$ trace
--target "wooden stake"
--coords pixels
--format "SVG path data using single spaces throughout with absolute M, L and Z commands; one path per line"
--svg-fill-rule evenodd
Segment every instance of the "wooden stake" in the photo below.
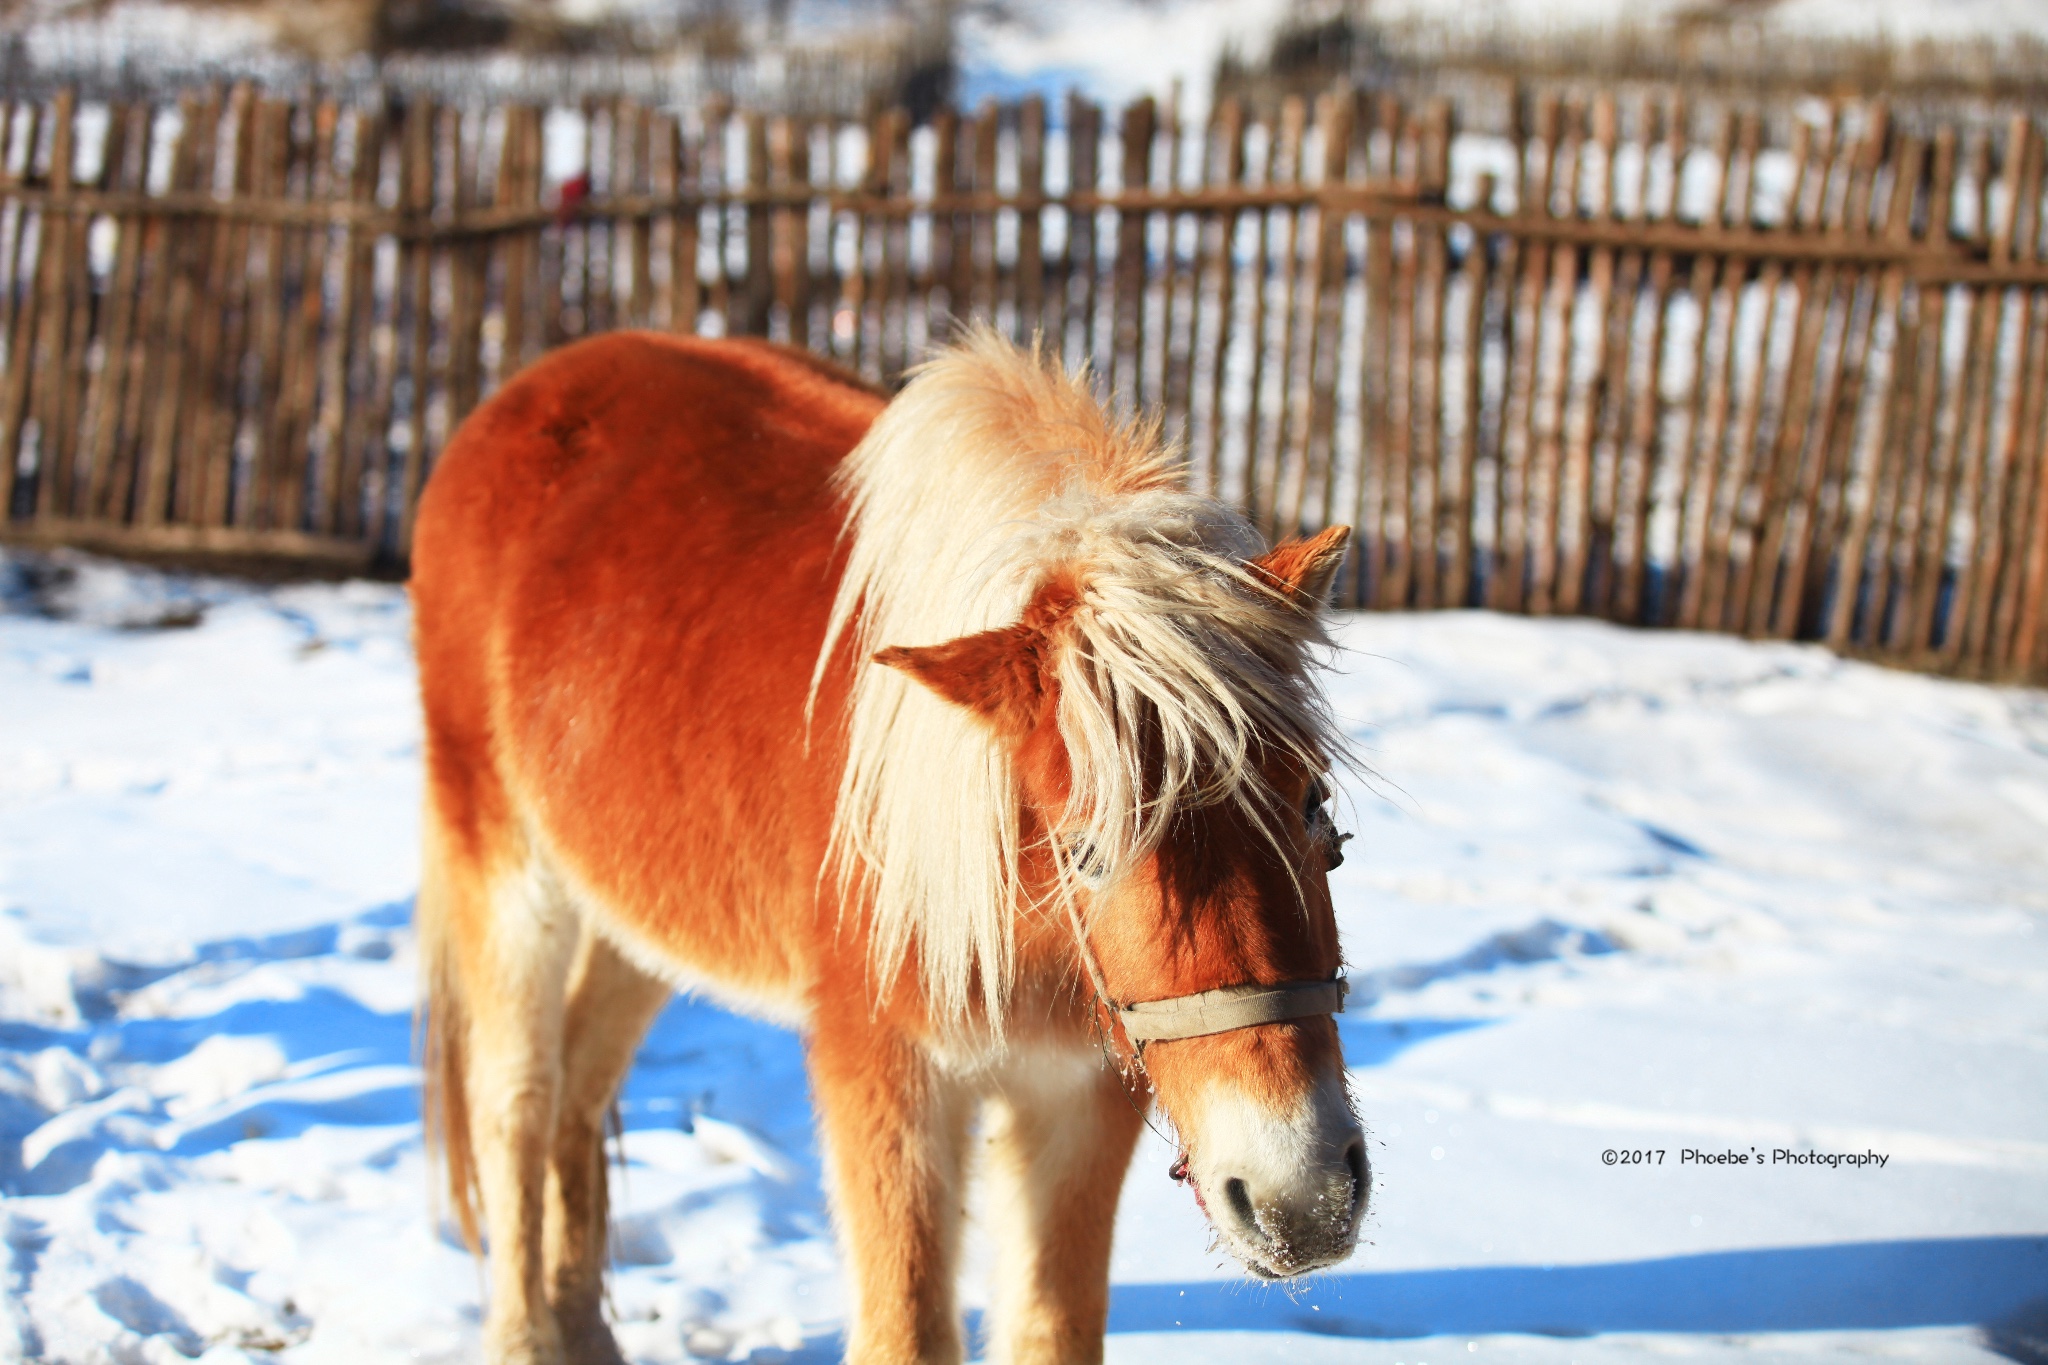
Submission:
M 1226 497 L 1224 453 L 1229 363 L 1236 326 L 1236 289 L 1238 270 L 1234 243 L 1245 222 L 1243 211 L 1226 209 L 1213 215 L 1204 223 L 1209 242 L 1210 273 L 1215 280 L 1214 335 L 1210 363 L 1204 449 L 1207 491 L 1211 496 Z M 1245 128 L 1243 108 L 1236 99 L 1227 99 L 1218 107 L 1211 127 L 1212 147 L 1209 163 L 1215 167 L 1215 183 L 1226 190 L 1241 186 L 1245 173 Z
M 2025 355 L 2019 386 L 2022 396 L 2009 439 L 2015 490 L 2007 505 L 2008 551 L 2003 558 L 1991 632 L 1986 645 L 1985 671 L 1993 677 L 2023 678 L 2026 659 L 2016 651 L 2017 631 L 2034 557 L 2045 552 L 2041 542 L 2048 532 L 2040 520 L 2048 510 L 2048 463 L 2044 463 L 2044 413 L 2048 413 L 2048 291 L 2037 289 L 2021 293 L 2022 304 L 2031 324 L 2025 327 Z M 2017 259 L 2041 260 L 2041 196 L 2048 146 L 2040 136 L 2029 137 L 2031 151 L 2022 180 L 2021 213 L 2014 245 Z
M 401 252 L 400 300 L 409 292 L 411 333 L 407 351 L 410 374 L 410 393 L 407 416 L 408 438 L 399 477 L 395 552 L 401 557 L 409 555 L 413 518 L 430 461 L 427 418 L 429 398 L 433 308 L 431 281 L 434 249 L 427 241 L 410 242 Z M 423 98 L 406 111 L 401 210 L 421 221 L 432 215 L 437 201 L 435 141 L 437 107 Z M 402 316 L 394 309 L 394 327 Z
M 1440 599 L 1446 607 L 1462 608 L 1473 604 L 1477 465 L 1484 405 L 1483 395 L 1486 301 L 1489 288 L 1489 233 L 1487 227 L 1475 223 L 1459 271 L 1463 296 L 1461 370 L 1463 405 L 1462 427 L 1457 450 L 1457 477 L 1444 503 L 1444 514 L 1451 528 L 1452 544 Z M 1480 176 L 1478 205 L 1491 212 L 1497 187 L 1492 173 Z
M 52 199 L 41 212 L 34 275 L 29 285 L 35 300 L 22 308 L 27 324 L 17 330 L 15 342 L 26 350 L 10 348 L 10 379 L 16 387 L 8 395 L 5 437 L 0 439 L 0 456 L 12 477 L 19 463 L 17 443 L 31 415 L 38 422 L 32 515 L 41 519 L 55 514 L 56 473 L 64 347 L 71 313 L 64 293 L 74 230 L 62 199 L 72 188 L 76 125 L 76 93 L 68 86 L 57 93 L 49 116 L 52 128 L 48 182 Z
M 1335 521 L 1338 474 L 1334 460 L 1338 370 L 1342 350 L 1346 269 L 1345 215 L 1333 209 L 1319 209 L 1312 267 L 1313 292 L 1310 307 L 1310 352 L 1306 368 L 1310 383 L 1302 485 L 1292 490 L 1282 514 L 1283 524 L 1299 529 L 1321 529 Z M 1322 129 L 1321 185 L 1337 185 L 1346 179 L 1351 150 L 1353 101 L 1345 94 L 1330 93 L 1318 100 L 1318 122 Z M 1319 507 L 1310 526 L 1306 509 L 1310 498 L 1319 493 Z M 1438 234 L 1438 281 L 1440 286 L 1442 235 Z M 1441 142 L 1448 135 L 1432 122 Z M 1433 173 L 1437 166 L 1434 156 L 1428 162 Z
M 1756 361 L 1736 418 L 1721 528 L 1710 533 L 1702 573 L 1705 581 L 1700 612 L 1702 625 L 1715 630 L 1740 629 L 1748 597 L 1749 573 L 1756 560 L 1758 526 L 1756 512 L 1768 498 L 1769 461 L 1758 461 L 1757 443 L 1766 395 L 1774 381 L 1770 360 L 1783 327 L 1796 324 L 1796 308 L 1789 320 L 1780 299 L 1784 276 L 1783 261 L 1771 257 L 1760 268 L 1756 286 L 1763 318 L 1757 341 Z M 1814 145 L 1811 126 L 1802 121 L 1795 124 L 1789 149 L 1794 173 L 1783 218 L 1772 230 L 1783 233 L 1796 231 Z
M 1415 224 L 1396 221 L 1391 227 L 1389 244 L 1393 271 L 1389 304 L 1388 373 L 1387 377 L 1389 441 L 1386 464 L 1386 495 L 1382 510 L 1387 559 L 1379 596 L 1381 609 L 1398 610 L 1422 605 L 1414 599 L 1415 561 L 1429 511 L 1423 493 L 1428 484 L 1416 446 L 1416 398 L 1419 235 Z M 1419 128 L 1402 113 L 1389 123 L 1392 151 L 1391 172 L 1398 178 L 1411 177 L 1419 158 Z
M 339 311 L 329 332 L 321 417 L 322 447 L 321 483 L 314 528 L 356 539 L 368 522 L 367 494 L 371 471 L 382 469 L 385 434 L 371 424 L 374 395 L 389 367 L 388 347 L 381 359 L 373 342 L 379 336 L 374 268 L 377 244 L 375 233 L 352 225 L 342 233 L 342 276 L 338 293 Z M 378 202 L 386 135 L 386 116 L 380 111 L 358 111 L 353 121 L 350 203 L 370 209 Z M 378 452 L 373 462 L 368 446 L 374 437 Z
M 1899 528 L 1903 552 L 1898 571 L 1901 597 L 1889 645 L 1905 658 L 1918 657 L 1929 637 L 1945 544 L 1948 481 L 1940 419 L 1944 395 L 1943 377 L 1948 289 L 1921 285 L 1917 292 L 1921 316 L 1908 462 L 1917 473 L 1918 488 L 1910 488 Z M 1929 193 L 1926 236 L 1929 241 L 1946 242 L 1949 236 L 1958 143 L 1952 129 L 1941 129 L 1935 140 L 1934 169 Z
M 330 253 L 335 234 L 327 227 L 317 227 L 298 234 L 299 297 L 292 332 L 292 354 L 286 365 L 290 378 L 282 400 L 276 440 L 283 457 L 274 525 L 292 531 L 304 529 L 316 404 L 324 372 L 321 344 Z M 325 202 L 341 198 L 345 188 L 335 173 L 334 154 L 340 123 L 340 108 L 330 99 L 310 110 L 310 143 L 304 181 L 306 199 Z
M 1754 636 L 1772 632 L 1782 581 L 1785 592 L 1797 597 L 1797 583 L 1785 576 L 1783 564 L 1801 477 L 1801 459 L 1809 434 L 1815 366 L 1833 287 L 1834 267 L 1801 262 L 1793 271 L 1792 284 L 1796 299 L 1796 331 L 1784 402 L 1777 427 L 1766 506 L 1760 521 L 1760 535 L 1751 575 L 1745 630 Z M 1835 123 L 1824 129 L 1811 223 L 1825 236 L 1837 235 L 1838 227 L 1827 212 L 1829 165 L 1836 150 Z
M 1532 453 L 1527 510 L 1529 553 L 1528 610 L 1544 616 L 1554 609 L 1565 525 L 1564 486 L 1565 405 L 1570 384 L 1573 308 L 1579 274 L 1578 248 L 1567 242 L 1551 247 L 1549 277 L 1538 300 L 1534 392 L 1530 408 L 1530 448 Z M 1546 197 L 1544 217 L 1577 218 L 1584 143 L 1584 109 L 1575 99 L 1566 110 L 1559 135 L 1546 155 L 1561 184 Z
M 1972 328 L 1957 397 L 1959 415 L 1952 430 L 1951 490 L 1942 520 L 1945 546 L 1950 534 L 1951 519 L 1959 509 L 1968 509 L 1973 517 L 1980 516 L 1979 490 L 1987 483 L 1988 427 L 2003 292 L 1980 285 L 1966 290 Z M 1938 643 L 1928 636 L 1926 663 L 1937 659 L 1951 668 L 1960 657 L 1968 609 L 1967 597 L 1971 584 L 1968 550 L 1963 562 L 1949 570 L 1945 553 L 1940 557 L 1948 592 L 1945 608 L 1938 603 L 1930 619 L 1940 635 Z M 2010 257 L 2010 217 L 1980 213 L 1978 229 L 1988 255 L 1995 261 Z M 1991 180 L 1988 137 L 1977 141 L 1972 180 L 1983 202 L 1989 205 Z
M 1022 101 L 1017 110 L 1018 194 L 1021 203 L 1018 211 L 1016 285 L 1019 339 L 1027 344 L 1034 344 L 1047 327 L 1044 280 L 1043 210 L 1036 203 L 1045 196 L 1045 150 L 1046 112 L 1043 98 L 1033 93 Z
M 671 331 L 688 336 L 696 333 L 703 306 L 700 272 L 700 250 L 701 210 L 695 206 L 678 210 L 671 220 L 668 326 Z M 679 193 L 686 190 L 701 192 L 702 157 L 700 144 L 691 139 L 677 116 L 667 115 L 663 119 L 671 153 L 662 163 L 662 173 Z M 830 321 L 828 317 L 826 346 L 830 346 Z
M 1692 297 L 1697 323 L 1692 375 L 1693 389 L 1687 444 L 1681 447 L 1681 467 L 1686 481 L 1681 500 L 1678 552 L 1673 566 L 1678 591 L 1675 624 L 1688 630 L 1699 626 L 1719 482 L 1722 438 L 1732 374 L 1737 287 L 1747 264 L 1703 255 L 1695 259 L 1692 275 Z M 1754 113 L 1742 117 L 1739 144 L 1744 174 L 1731 186 L 1732 158 L 1738 153 L 1732 118 L 1722 115 L 1713 151 L 1712 190 L 1702 224 L 1719 229 L 1745 221 L 1759 139 L 1758 120 Z M 1731 188 L 1741 204 L 1731 216 L 1728 203 Z
M 1392 552 L 1386 524 L 1388 505 L 1405 496 L 1405 485 L 1397 485 L 1390 461 L 1394 438 L 1391 371 L 1395 311 L 1391 218 L 1368 216 L 1366 222 L 1366 312 L 1361 395 L 1361 457 L 1353 522 L 1358 540 L 1353 605 L 1361 607 L 1383 603 Z M 1367 183 L 1393 181 L 1400 120 L 1399 104 L 1388 94 L 1379 99 L 1369 149 Z M 1264 349 L 1260 329 L 1252 330 L 1254 379 L 1256 383 L 1258 354 Z M 1261 213 L 1258 259 L 1263 272 L 1265 214 Z M 1248 422 L 1247 451 L 1249 455 L 1253 427 Z
M 1107 377 L 1112 393 L 1136 410 L 1146 402 L 1143 379 L 1145 293 L 1149 276 L 1146 258 L 1147 214 L 1122 210 L 1117 215 L 1118 231 L 1113 293 L 1114 331 Z M 1152 145 L 1157 126 L 1156 109 L 1150 97 L 1142 97 L 1125 107 L 1121 127 L 1121 184 L 1126 192 L 1149 188 Z
M 151 329 L 151 349 L 166 358 L 158 377 L 138 479 L 142 491 L 135 522 L 141 528 L 155 527 L 171 516 L 173 498 L 182 496 L 191 476 L 176 435 L 184 424 L 185 409 L 193 401 L 188 327 L 194 298 L 202 287 L 215 219 L 174 220 L 166 226 L 158 300 L 150 311 L 158 325 Z M 181 130 L 174 156 L 170 188 L 190 192 L 210 189 L 220 110 L 217 94 L 204 97 L 189 96 L 181 102 Z M 0 444 L 0 452 L 12 450 L 10 445 Z
M 1497 609 L 1520 610 L 1526 608 L 1529 542 L 1530 484 L 1534 436 L 1537 367 L 1541 351 L 1541 313 L 1551 249 L 1547 242 L 1535 239 L 1521 246 L 1519 290 L 1510 320 L 1508 388 L 1503 418 L 1501 474 L 1498 490 L 1501 524 L 1494 573 L 1489 583 L 1489 605 Z M 1525 221 L 1550 217 L 1551 173 L 1556 152 L 1559 106 L 1556 96 L 1545 94 L 1538 97 L 1532 145 L 1518 141 L 1516 150 L 1523 181 L 1519 194 L 1519 214 Z
M 1850 413 L 1850 437 L 1857 443 L 1847 464 L 1842 498 L 1847 507 L 1847 521 L 1836 546 L 1836 584 L 1824 636 L 1833 648 L 1846 648 L 1860 615 L 1866 620 L 1865 643 L 1877 644 L 1875 627 L 1885 586 L 1881 560 L 1876 573 L 1868 573 L 1869 529 L 1885 505 L 1894 501 L 1899 481 L 1893 454 L 1897 444 L 1888 439 L 1891 416 L 1896 408 L 1898 339 L 1903 331 L 1904 271 L 1886 270 L 1880 283 L 1872 321 L 1872 340 L 1864 348 L 1865 387 L 1877 395 L 1859 404 L 1869 410 L 1859 435 L 1859 413 Z M 1921 138 L 1905 138 L 1894 158 L 1891 199 L 1885 214 L 1885 236 L 1900 243 L 1910 240 L 1912 207 L 1924 167 L 1925 147 Z M 1871 581 L 1868 613 L 1859 613 L 1866 573 Z M 1863 497 L 1854 500 L 1851 480 L 1862 484 Z
M 1611 501 L 1601 505 L 1594 466 L 1594 435 L 1600 414 L 1609 406 L 1608 387 L 1617 357 L 1617 329 L 1612 309 L 1616 253 L 1603 246 L 1588 253 L 1587 280 L 1591 314 L 1601 320 L 1600 335 L 1593 343 L 1595 359 L 1591 375 L 1574 397 L 1566 420 L 1564 464 L 1559 524 L 1563 549 L 1554 598 L 1556 611 L 1575 614 L 1585 606 L 1589 565 L 1610 551 L 1612 518 Z M 1598 157 L 1599 177 L 1592 181 L 1580 170 L 1581 190 L 1591 189 L 1589 212 L 1594 219 L 1614 218 L 1614 163 L 1619 124 L 1611 95 L 1596 97 L 1591 112 L 1591 144 Z M 1596 545 L 1596 507 L 1599 537 Z
M 87 447 L 83 448 L 87 480 L 77 511 L 80 516 L 96 520 L 125 520 L 129 493 L 125 476 L 133 465 L 121 436 L 139 353 L 134 341 L 146 217 L 124 213 L 114 218 L 115 244 L 106 293 L 100 369 L 90 392 L 84 418 Z M 110 108 L 109 135 L 101 183 L 110 190 L 141 194 L 146 190 L 152 112 L 147 103 L 119 104 Z M 0 139 L 0 155 L 4 155 L 5 141 Z
M 1294 361 L 1298 332 L 1298 300 L 1302 265 L 1299 244 L 1303 210 L 1292 206 L 1282 209 L 1278 271 L 1279 279 L 1277 396 L 1271 457 L 1262 463 L 1257 499 L 1249 510 L 1269 540 L 1282 534 L 1279 502 L 1288 467 L 1295 460 L 1294 437 L 1300 426 L 1294 418 L 1300 387 Z M 1301 185 L 1309 179 L 1304 161 L 1307 105 L 1300 97 L 1291 97 L 1283 103 L 1281 163 L 1291 185 Z
M 1985 391 L 1978 420 L 1983 448 L 1982 492 L 1973 516 L 1973 550 L 1963 564 L 1951 617 L 1949 658 L 1980 674 L 1986 666 L 1994 595 L 2005 549 L 2008 513 L 2016 456 L 2025 344 L 2029 333 L 2027 295 L 1998 290 L 1993 311 L 2001 322 L 2008 306 L 2015 308 L 2020 345 L 2011 351 L 2009 364 L 1995 338 L 2004 330 L 1993 323 L 1988 329 L 1995 339 L 1986 358 Z M 2040 183 L 2029 175 L 2031 119 L 2024 113 L 2014 113 L 2009 123 L 2000 172 L 2006 191 L 1995 220 L 1990 255 L 1993 265 L 2010 265 L 2014 259 L 2020 207 L 2030 196 L 2038 200 Z M 2000 369 L 2010 372 L 1997 425 L 1990 424 Z M 1999 438 L 1996 452 L 1989 447 L 1994 430 Z

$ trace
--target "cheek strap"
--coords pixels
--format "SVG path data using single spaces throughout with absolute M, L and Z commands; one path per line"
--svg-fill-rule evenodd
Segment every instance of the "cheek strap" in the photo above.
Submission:
M 1192 1038 L 1293 1019 L 1342 1013 L 1349 982 L 1340 976 L 1334 980 L 1226 987 L 1181 997 L 1117 1006 L 1118 1019 L 1132 1043 Z

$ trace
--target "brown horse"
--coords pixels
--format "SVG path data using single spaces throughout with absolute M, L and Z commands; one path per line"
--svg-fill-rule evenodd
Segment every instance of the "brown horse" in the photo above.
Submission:
M 984 333 L 928 363 L 892 402 L 821 362 L 764 344 L 619 333 L 564 349 L 524 372 L 468 419 L 450 444 L 419 511 L 412 586 L 427 737 L 426 861 L 419 909 L 428 1011 L 428 1122 L 465 1235 L 490 1234 L 486 1351 L 496 1362 L 618 1361 L 601 1309 L 606 1220 L 605 1114 L 646 1027 L 678 987 L 802 1030 L 853 1305 L 846 1352 L 856 1362 L 960 1360 L 954 1281 L 971 1127 L 978 1112 L 1001 1258 L 992 1357 L 1013 1362 L 1100 1360 L 1114 1211 L 1146 1107 L 1155 1099 L 1181 1136 L 1185 1171 L 1226 1247 L 1260 1276 L 1292 1276 L 1340 1261 L 1354 1246 L 1370 1180 L 1330 1013 L 1341 1008 L 1340 951 L 1325 878 L 1338 853 L 1322 776 L 1342 748 L 1312 675 L 1323 599 L 1344 552 L 1344 527 L 1262 553 L 1246 523 L 1219 503 L 1183 492 L 1152 426 L 1114 424 L 1079 380 Z

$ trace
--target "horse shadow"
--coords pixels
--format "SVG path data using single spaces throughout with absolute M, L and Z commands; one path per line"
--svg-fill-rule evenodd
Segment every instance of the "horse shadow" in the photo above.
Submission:
M 410 1009 L 380 1009 L 317 978 L 299 979 L 196 1015 L 125 1014 L 128 996 L 183 973 L 197 973 L 200 984 L 228 987 L 247 972 L 309 959 L 390 959 L 394 935 L 410 924 L 411 902 L 403 901 L 372 908 L 348 919 L 272 935 L 227 938 L 198 944 L 183 961 L 146 965 L 99 958 L 71 982 L 79 1022 L 62 1026 L 17 1019 L 0 1021 L 0 1065 L 27 1073 L 47 1050 L 67 1051 L 101 1076 L 98 1087 L 53 1110 L 34 1093 L 0 1094 L 0 1195 L 38 1196 L 63 1194 L 90 1179 L 99 1157 L 110 1150 L 138 1150 L 181 1157 L 203 1156 L 252 1138 L 290 1138 L 318 1126 L 390 1128 L 395 1149 L 420 1119 Z M 210 1103 L 164 1088 L 166 1066 L 182 1061 L 212 1039 L 264 1039 L 282 1068 L 228 1089 Z M 187 1077 L 204 1090 L 207 1077 Z
M 412 1060 L 410 1012 L 377 1011 L 343 992 L 315 985 L 292 999 L 240 1001 L 203 1017 L 106 1021 L 79 1031 L 18 1025 L 0 1036 L 0 1050 L 27 1052 L 57 1047 L 107 1063 L 159 1065 L 178 1061 L 212 1038 L 262 1038 L 277 1045 L 286 1074 L 250 1087 L 180 1121 L 166 1114 L 163 1098 L 127 1085 L 65 1113 L 51 1114 L 17 1099 L 11 1108 L 0 1107 L 0 1191 L 16 1195 L 60 1195 L 89 1179 L 99 1157 L 108 1150 L 138 1149 L 187 1158 L 213 1153 L 250 1138 L 293 1138 L 316 1126 L 387 1127 L 399 1132 L 419 1121 L 417 1079 Z M 44 1143 L 32 1162 L 24 1161 L 24 1146 L 33 1131 L 55 1119 L 67 1130 Z

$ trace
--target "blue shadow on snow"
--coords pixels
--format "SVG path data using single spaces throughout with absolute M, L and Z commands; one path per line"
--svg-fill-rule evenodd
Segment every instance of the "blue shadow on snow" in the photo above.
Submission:
M 1507 1266 L 1328 1275 L 1308 1281 L 1293 1292 L 1239 1281 L 1118 1285 L 1112 1290 L 1110 1332 L 1233 1331 L 1303 1331 L 1322 1335 L 1385 1339 L 1510 1333 L 1568 1337 L 1613 1333 L 1738 1334 L 1772 1332 L 1871 1330 L 1991 1324 L 2020 1312 L 2048 1286 L 2048 1236 L 2019 1236 L 1905 1240 L 1716 1252 L 1643 1261 L 1566 1266 Z
M 1357 1013 L 1347 1013 L 1337 1018 L 1346 1068 L 1357 1069 L 1382 1065 L 1414 1046 L 1445 1036 L 1491 1025 L 1500 1021 L 1487 1018 L 1411 1018 L 1379 1019 Z

